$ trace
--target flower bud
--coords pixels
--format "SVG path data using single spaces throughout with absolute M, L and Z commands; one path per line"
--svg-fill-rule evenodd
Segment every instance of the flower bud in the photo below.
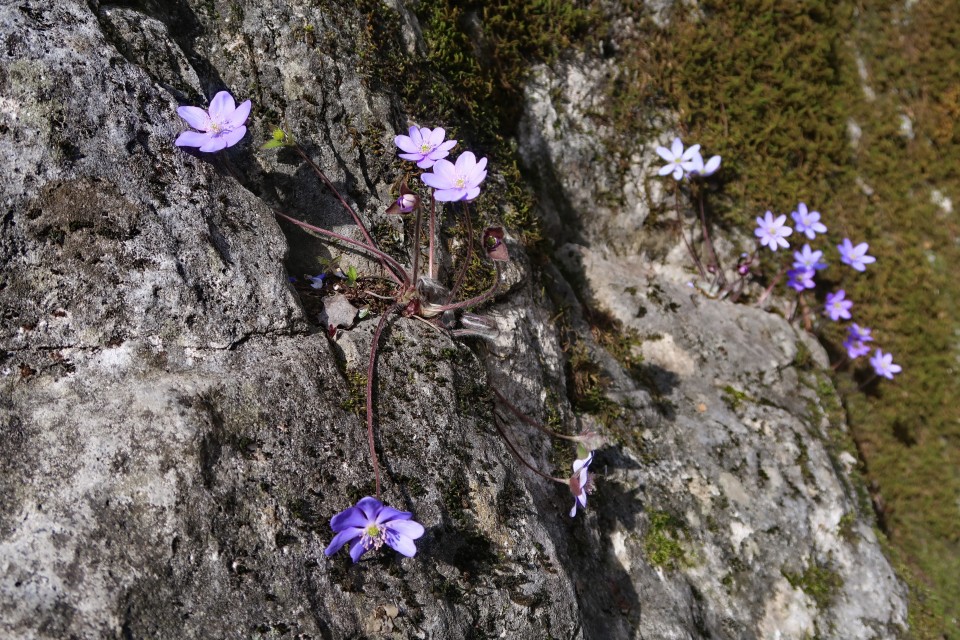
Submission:
M 389 214 L 400 214 L 412 212 L 419 204 L 420 200 L 419 196 L 409 190 L 407 186 L 406 179 L 401 185 L 399 198 L 385 211 Z
M 495 261 L 509 261 L 510 259 L 506 246 L 503 241 L 504 235 L 503 227 L 492 227 L 485 230 L 483 238 L 483 245 L 489 257 Z

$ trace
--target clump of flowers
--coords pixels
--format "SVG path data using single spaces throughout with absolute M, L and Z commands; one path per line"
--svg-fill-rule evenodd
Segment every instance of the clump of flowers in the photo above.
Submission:
M 704 212 L 703 190 L 697 182 L 711 176 L 720 168 L 721 156 L 713 156 L 705 163 L 698 144 L 685 148 L 680 138 L 675 138 L 670 148 L 656 147 L 656 154 L 667 163 L 658 169 L 658 176 L 672 176 L 680 235 L 702 279 L 707 280 L 711 273 L 714 281 L 706 286 L 690 282 L 689 285 L 712 297 L 739 299 L 760 260 L 764 248 L 773 254 L 790 247 L 789 239 L 795 232 L 811 242 L 828 232 L 819 212 L 810 208 L 805 202 L 799 202 L 790 214 L 794 227 L 789 226 L 786 215 L 769 210 L 757 217 L 754 232 L 757 243 L 755 251 L 742 253 L 737 262 L 733 280 L 728 284 L 710 239 Z M 786 275 L 786 288 L 796 291 L 796 301 L 790 319 L 801 309 L 804 326 L 813 331 L 814 317 L 808 297 L 817 294 L 819 273 L 829 267 L 822 250 L 815 250 L 808 241 L 800 249 L 793 252 L 793 263 L 781 266 L 757 300 L 758 305 L 763 303 Z M 695 234 L 689 240 L 683 232 L 680 200 L 681 180 L 689 178 L 689 190 L 699 197 L 700 222 L 704 243 L 712 257 L 706 268 L 695 248 Z M 824 293 L 823 316 L 836 323 L 853 319 L 854 302 L 848 298 L 844 288 Z M 836 246 L 841 262 L 861 273 L 876 259 L 868 254 L 869 246 L 866 242 L 855 244 L 848 238 L 843 238 L 842 243 Z M 868 354 L 874 339 L 870 330 L 853 322 L 843 343 L 847 357 L 852 361 Z M 892 356 L 879 351 L 870 361 L 876 375 L 890 379 L 902 369 L 892 363 Z

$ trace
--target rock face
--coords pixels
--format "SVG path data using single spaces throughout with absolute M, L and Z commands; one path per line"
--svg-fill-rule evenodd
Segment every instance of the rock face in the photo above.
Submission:
M 702 297 L 671 277 L 671 269 L 628 257 L 642 230 L 644 197 L 634 194 L 627 224 L 608 220 L 561 247 L 539 283 L 522 279 L 493 306 L 502 334 L 487 346 L 460 343 L 412 319 L 397 318 L 381 338 L 376 414 L 386 502 L 412 512 L 427 530 L 415 559 L 380 551 L 355 567 L 344 552 L 328 560 L 329 518 L 371 490 L 360 384 L 376 319 L 329 339 L 315 328 L 286 278 L 309 270 L 332 249 L 276 222 L 273 206 L 345 233 L 357 233 L 334 200 L 297 158 L 258 152 L 271 120 L 293 122 L 308 151 L 366 220 L 402 236 L 400 225 L 383 217 L 396 171 L 387 147 L 407 122 L 396 97 L 379 92 L 358 73 L 368 61 L 354 43 L 364 37 L 360 10 L 313 2 L 141 2 L 125 5 L 25 0 L 0 6 L 0 119 L 3 213 L 0 341 L 0 636 L 15 638 L 799 638 L 891 638 L 905 634 L 905 594 L 882 554 L 848 469 L 856 460 L 842 450 L 842 423 L 820 349 L 776 315 Z M 566 516 L 573 497 L 518 465 L 495 430 L 489 385 L 542 421 L 550 413 L 569 429 L 577 421 L 568 397 L 570 333 L 601 381 L 616 440 L 593 464 L 604 476 L 584 515 Z M 199 104 L 226 86 L 257 104 L 249 138 L 221 161 L 175 149 L 179 104 Z M 577 177 L 557 142 L 570 116 L 556 111 L 550 128 L 542 126 L 550 92 L 532 92 L 522 154 L 553 174 L 556 204 L 569 219 L 596 184 L 614 184 L 601 165 L 593 178 Z M 636 367 L 625 367 L 589 330 L 598 312 L 637 332 Z M 399 5 L 390 8 L 413 56 L 423 49 L 415 16 Z M 555 453 L 542 437 L 511 429 L 533 459 L 548 468 Z M 592 74 L 583 66 L 542 72 L 537 82 Z M 534 271 L 513 243 L 519 274 Z M 587 159 L 589 147 L 568 144 L 571 157 Z

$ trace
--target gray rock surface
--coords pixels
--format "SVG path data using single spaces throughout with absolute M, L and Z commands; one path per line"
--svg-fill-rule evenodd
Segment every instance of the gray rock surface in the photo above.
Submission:
M 628 256 L 642 244 L 643 196 L 622 212 L 611 205 L 589 222 L 579 206 L 599 184 L 624 189 L 601 165 L 588 177 L 558 154 L 557 134 L 572 126 L 558 113 L 549 128 L 529 121 L 523 150 L 565 187 L 554 203 L 590 230 L 557 250 L 556 265 L 537 273 L 513 241 L 512 289 L 492 308 L 502 333 L 490 344 L 459 343 L 413 319 L 396 318 L 382 338 L 376 407 L 386 502 L 412 511 L 427 530 L 415 559 L 382 552 L 353 567 L 345 553 L 326 559 L 330 517 L 372 490 L 360 385 L 376 317 L 330 339 L 312 324 L 286 276 L 316 271 L 316 259 L 339 251 L 275 222 L 272 205 L 347 234 L 357 230 L 297 158 L 258 152 L 272 121 L 285 120 L 365 219 L 403 242 L 401 225 L 382 216 L 396 172 L 389 143 L 408 124 L 397 100 L 369 81 L 361 10 L 313 2 L 139 2 L 121 6 L 95 2 L 26 0 L 0 5 L 0 155 L 3 210 L 0 356 L 0 636 L 15 638 L 304 638 L 885 638 L 903 635 L 904 592 L 883 556 L 848 472 L 851 464 L 820 349 L 776 315 L 701 297 L 675 278 L 676 271 Z M 568 398 L 570 334 L 594 363 L 618 418 L 609 425 L 616 444 L 600 452 L 594 467 L 604 476 L 585 513 L 569 519 L 570 494 L 519 466 L 494 430 L 488 384 L 493 384 L 533 416 L 569 427 L 599 418 L 575 414 Z M 225 86 L 256 104 L 247 139 L 230 152 L 228 163 L 175 148 L 179 104 L 200 104 Z M 587 319 L 599 312 L 638 332 L 641 369 L 624 368 L 595 338 Z M 511 422 L 513 435 L 546 470 L 570 456 Z M 415 16 L 394 2 L 401 37 L 411 55 L 423 55 Z M 565 148 L 586 163 L 591 153 L 588 136 Z M 577 74 L 587 78 L 596 64 L 586 59 Z M 375 265 L 347 253 L 363 272 Z M 652 159 L 638 154 L 638 176 Z

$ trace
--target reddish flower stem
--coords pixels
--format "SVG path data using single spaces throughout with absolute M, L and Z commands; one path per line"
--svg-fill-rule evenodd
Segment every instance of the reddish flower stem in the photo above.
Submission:
M 359 241 L 326 229 L 321 228 L 299 220 L 274 209 L 275 215 L 303 228 L 355 246 L 376 256 L 387 266 L 391 267 L 386 270 L 396 282 L 406 289 L 410 284 L 410 280 L 402 266 L 390 256 L 376 248 Z
M 700 219 L 702 232 L 704 237 L 705 243 L 710 253 L 713 266 L 717 269 L 718 281 L 721 287 L 726 285 L 726 279 L 715 250 L 709 233 L 705 215 L 703 188 L 701 185 L 698 189 Z
M 413 257 L 413 263 L 412 274 L 413 282 L 417 282 L 419 279 L 420 237 L 422 220 L 421 215 L 421 207 L 418 200 L 416 210 L 414 234 Z
M 379 500 L 381 495 L 380 488 L 380 475 L 378 459 L 375 448 L 374 428 L 373 395 L 375 376 L 375 365 L 379 338 L 390 316 L 399 309 L 401 305 L 394 305 L 383 312 L 372 339 L 367 371 L 366 392 L 366 412 L 367 430 L 369 450 L 375 478 L 375 497 Z
M 442 311 L 453 310 L 475 306 L 493 297 L 498 292 L 501 276 L 500 267 L 498 261 L 493 262 L 496 272 L 495 281 L 492 287 L 485 292 L 473 298 L 455 303 L 440 305 L 433 307 L 435 310 Z
M 467 234 L 467 249 L 465 258 L 459 269 L 453 286 L 447 299 L 448 304 L 453 300 L 461 285 L 465 277 L 471 261 L 473 252 L 473 237 L 472 224 L 467 202 L 463 202 L 464 217 Z
M 706 279 L 706 272 L 699 258 L 691 244 L 688 240 L 684 231 L 683 226 L 682 215 L 680 209 L 680 190 L 679 183 L 675 183 L 675 206 L 678 222 L 678 229 L 682 239 L 690 255 L 702 278 Z
M 499 415 L 494 410 L 494 425 L 496 429 L 505 442 L 512 453 L 523 465 L 542 478 L 559 483 L 565 486 L 569 486 L 569 480 L 558 478 L 548 475 L 536 468 L 520 454 L 515 446 L 505 432 L 500 423 Z
M 770 294 L 786 272 L 788 268 L 784 267 L 775 277 L 771 283 L 765 291 L 761 295 L 757 301 L 757 306 L 761 305 Z
M 491 387 L 498 400 L 504 404 L 517 418 L 541 432 L 547 435 L 561 439 L 577 442 L 580 442 L 578 437 L 557 433 L 522 412 L 495 388 Z
M 435 226 L 435 216 L 436 202 L 434 196 L 434 189 L 431 189 L 431 206 L 429 222 L 428 258 L 428 277 L 432 279 L 434 278 L 434 248 Z

